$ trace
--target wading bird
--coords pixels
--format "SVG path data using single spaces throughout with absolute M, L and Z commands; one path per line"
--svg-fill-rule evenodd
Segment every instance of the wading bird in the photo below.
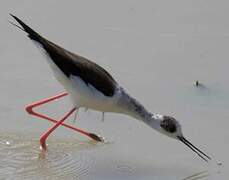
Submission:
M 17 17 L 11 14 L 11 15 L 21 26 L 15 24 L 11 22 L 14 25 L 18 27 L 27 33 L 29 38 L 40 45 L 43 49 L 47 57 L 47 61 L 51 68 L 56 78 L 63 86 L 69 94 L 72 100 L 74 106 L 73 110 L 83 107 L 89 109 L 91 109 L 102 112 L 110 112 L 126 114 L 141 121 L 150 127 L 167 136 L 180 141 L 186 145 L 205 161 L 211 160 L 211 158 L 188 141 L 183 135 L 180 123 L 174 118 L 170 116 L 157 114 L 149 112 L 147 109 L 134 98 L 129 95 L 122 86 L 120 86 L 108 72 L 100 66 L 93 62 L 83 57 L 73 53 L 57 45 L 43 37 L 32 29 Z M 86 134 L 95 140 L 101 141 L 101 138 L 92 133 Z M 51 130 L 53 130 L 63 123 L 62 121 Z M 63 118 L 63 121 L 67 118 Z

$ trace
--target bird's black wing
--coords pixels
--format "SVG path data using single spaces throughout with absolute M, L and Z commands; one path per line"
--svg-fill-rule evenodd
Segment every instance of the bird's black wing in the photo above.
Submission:
M 85 58 L 70 52 L 59 46 L 47 40 L 40 35 L 28 26 L 25 23 L 15 16 L 11 14 L 11 15 L 22 27 L 21 29 L 28 33 L 28 37 L 33 40 L 41 44 L 42 46 L 53 61 L 66 76 L 69 77 L 70 75 L 74 75 L 80 77 L 86 84 L 90 84 L 105 95 L 108 96 L 113 96 L 114 94 L 117 83 L 116 82 L 110 74 L 104 69 L 100 66 L 93 62 Z

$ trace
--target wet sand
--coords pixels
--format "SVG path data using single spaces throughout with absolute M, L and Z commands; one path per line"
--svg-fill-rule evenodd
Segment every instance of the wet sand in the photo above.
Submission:
M 228 132 L 229 87 L 228 74 L 229 60 L 228 49 L 229 45 L 228 2 L 198 1 L 134 1 L 130 0 L 109 2 L 104 0 L 97 2 L 85 0 L 62 2 L 54 0 L 40 1 L 25 1 L 3 1 L 0 7 L 0 53 L 0 149 L 0 179 L 87 179 L 91 180 L 118 179 L 195 180 L 193 179 L 227 180 L 229 176 Z M 32 117 L 25 112 L 24 108 L 26 104 L 63 92 L 63 88 L 55 80 L 44 58 L 34 44 L 19 30 L 9 24 L 7 20 L 12 20 L 8 13 L 14 13 L 50 40 L 59 44 L 70 50 L 93 60 L 108 70 L 115 78 L 121 84 L 148 109 L 153 112 L 175 116 L 182 125 L 184 135 L 194 144 L 212 157 L 213 161 L 207 164 L 181 143 L 161 135 L 140 122 L 124 115 L 112 114 L 105 114 L 105 122 L 101 122 L 102 114 L 97 112 L 80 110 L 77 120 L 74 124 L 72 118 L 67 122 L 103 136 L 110 143 L 104 144 L 96 144 L 74 132 L 61 127 L 48 140 L 48 151 L 43 159 L 41 158 L 39 146 L 39 136 L 52 125 L 49 122 Z M 39 110 L 56 117 L 61 115 L 71 106 L 70 99 L 66 98 L 60 101 L 42 108 Z M 198 87 L 192 85 L 197 79 L 204 86 Z M 218 167 L 214 161 L 222 161 L 222 166 Z

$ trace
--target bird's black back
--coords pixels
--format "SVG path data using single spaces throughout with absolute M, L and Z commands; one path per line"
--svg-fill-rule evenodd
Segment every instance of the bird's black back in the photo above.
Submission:
M 42 46 L 53 61 L 62 72 L 68 77 L 72 75 L 80 77 L 86 84 L 90 84 L 105 95 L 108 96 L 113 96 L 114 94 L 117 83 L 116 82 L 110 74 L 104 69 L 100 66 L 93 62 L 85 58 L 70 52 L 59 46 L 47 40 L 40 35 L 28 26 L 22 21 L 20 19 L 13 15 L 11 15 L 22 27 L 24 31 L 28 33 L 28 37 L 33 40 L 34 40 L 42 45 Z

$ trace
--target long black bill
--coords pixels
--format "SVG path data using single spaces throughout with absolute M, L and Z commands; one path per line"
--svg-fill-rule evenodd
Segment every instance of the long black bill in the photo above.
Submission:
M 205 161 L 208 162 L 208 160 L 211 160 L 211 158 L 199 149 L 196 147 L 186 139 L 184 137 L 178 136 L 178 139 L 186 145 L 191 149 L 200 157 Z

